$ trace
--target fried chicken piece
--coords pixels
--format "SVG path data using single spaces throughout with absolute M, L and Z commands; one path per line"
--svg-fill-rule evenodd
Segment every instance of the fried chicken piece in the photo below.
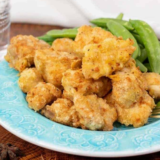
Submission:
M 106 99 L 108 104 L 113 107 L 116 107 L 117 112 L 118 116 L 118 121 L 122 124 L 127 125 L 125 126 L 133 125 L 133 127 L 140 127 L 147 123 L 148 121 L 149 116 L 150 116 L 155 105 L 154 100 L 149 96 L 147 92 L 144 92 L 144 94 L 140 101 L 139 101 L 132 106 L 133 107 L 128 108 L 128 106 L 124 107 L 120 106 L 119 103 L 116 102 L 113 94 L 112 93 L 108 95 L 107 95 Z
M 78 46 L 77 47 L 75 41 L 71 40 L 73 39 L 65 38 L 59 38 L 55 40 L 54 41 L 52 45 L 52 48 L 56 51 L 62 52 L 66 52 L 70 53 L 75 54 L 77 53 L 76 48 L 77 50 Z
M 35 65 L 37 69 L 42 75 L 45 81 L 54 85 L 57 87 L 62 89 L 61 83 L 62 75 L 65 71 L 71 68 L 75 69 L 80 67 L 81 65 L 81 59 L 80 59 L 76 56 L 66 52 L 56 52 L 52 49 L 46 49 L 44 50 L 38 50 L 37 49 L 36 54 L 34 59 Z
M 147 91 L 148 89 L 149 93 L 153 98 L 160 99 L 160 75 L 157 73 L 143 73 L 143 76 L 144 78 L 147 82 L 148 86 Z
M 27 94 L 26 99 L 28 103 L 28 106 L 32 109 L 36 111 L 38 111 L 45 107 L 47 104 L 51 104 L 55 99 L 56 101 L 56 99 L 61 97 L 61 91 L 53 85 L 49 83 L 41 82 L 39 82 L 36 86 L 31 89 Z
M 119 70 L 123 68 L 125 64 L 130 58 L 135 49 L 135 48 L 133 45 L 133 41 L 130 39 L 124 40 L 120 38 L 106 38 L 102 43 L 96 44 L 91 44 L 84 47 L 84 51 L 85 55 L 83 58 L 82 63 L 82 71 L 86 79 L 92 78 L 94 79 L 98 79 L 103 76 L 109 77 L 107 76 L 111 75 L 114 72 Z
M 134 127 L 138 127 L 142 126 L 146 123 L 147 123 L 149 117 L 155 105 L 154 102 L 153 98 L 150 97 L 146 91 L 146 88 L 145 81 L 142 76 L 142 74 L 139 70 L 135 65 L 131 64 L 134 61 L 130 61 L 126 66 L 126 68 L 122 69 L 122 70 L 115 73 L 116 74 L 109 77 L 112 79 L 112 92 L 105 98 L 110 105 L 117 108 L 116 109 L 118 114 L 118 121 L 123 124 L 127 126 L 129 125 L 133 125 Z
M 42 76 L 36 68 L 28 68 L 26 69 L 20 73 L 20 77 L 18 81 L 18 84 L 22 91 L 25 93 L 29 92 L 32 88 L 40 82 L 43 82 L 43 80 Z
M 57 39 L 53 42 L 52 47 L 55 51 L 60 51 L 72 53 L 80 57 L 83 57 L 84 55 L 83 49 L 85 45 L 99 43 L 106 39 L 106 38 L 110 38 L 114 37 L 110 32 L 106 31 L 99 27 L 95 27 L 87 26 L 86 25 L 81 27 L 78 30 L 77 37 L 76 35 L 75 41 L 72 40 L 68 38 L 65 38 Z
M 32 36 L 19 35 L 17 36 L 12 38 L 9 47 L 8 45 L 7 54 L 5 57 L 6 61 L 8 61 L 10 63 L 10 67 L 12 67 L 21 72 L 26 68 L 28 68 L 34 65 L 34 60 L 35 50 L 40 49 L 50 48 L 50 47 L 47 43 Z
M 145 91 L 141 86 L 137 79 L 133 74 L 132 74 L 121 73 L 110 76 L 110 77 L 112 80 L 112 84 L 113 88 L 112 90 L 112 94 L 114 98 L 116 103 L 118 103 L 121 107 L 125 108 L 129 108 L 134 106 L 138 101 L 140 101 L 144 94 L 144 90 Z
M 70 101 L 70 100 L 62 98 L 58 98 L 55 102 L 51 104 L 53 105 L 48 105 L 42 110 L 41 114 L 42 114 L 46 117 L 52 120 L 53 121 L 63 124 L 71 126 L 78 127 L 79 123 L 78 124 L 78 119 L 75 109 L 71 106 L 73 106 L 73 102 Z
M 90 95 L 84 96 L 78 93 L 74 95 L 74 106 L 78 116 L 80 125 L 83 129 L 96 130 L 101 130 L 108 131 L 113 129 L 113 123 L 116 121 L 117 117 L 117 113 L 115 108 L 110 106 L 101 98 L 99 98 L 95 95 Z
M 104 77 L 101 78 L 97 80 L 89 79 L 85 79 L 82 73 L 82 69 L 74 70 L 68 69 L 63 75 L 62 81 L 62 85 L 64 88 L 63 96 L 73 101 L 73 97 L 76 91 L 77 92 L 83 94 L 83 95 L 96 94 L 99 96 L 97 97 L 103 97 L 110 91 L 112 86 L 111 87 L 111 82 L 108 78 Z

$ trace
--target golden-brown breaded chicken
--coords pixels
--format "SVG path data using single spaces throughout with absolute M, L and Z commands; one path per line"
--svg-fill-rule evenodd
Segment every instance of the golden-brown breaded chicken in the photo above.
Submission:
M 111 106 L 116 107 L 117 112 L 118 116 L 118 121 L 122 124 L 127 125 L 125 126 L 133 125 L 133 127 L 140 127 L 147 123 L 148 121 L 149 116 L 150 116 L 155 105 L 154 100 L 150 97 L 146 91 L 145 91 L 143 96 L 140 101 L 139 101 L 133 105 L 133 106 L 129 108 L 126 106 L 127 107 L 122 107 L 116 102 L 113 94 L 111 94 L 107 95 L 106 100 L 107 98 L 107 103 Z
M 76 44 L 74 40 L 67 38 L 59 38 L 55 40 L 54 41 L 52 45 L 52 48 L 56 51 L 62 52 L 66 52 L 70 53 L 75 54 L 77 53 L 76 49 L 78 49 L 78 45 L 77 47 Z
M 49 83 L 41 82 L 39 82 L 36 86 L 31 89 L 27 94 L 26 99 L 28 103 L 28 106 L 32 109 L 36 111 L 38 111 L 45 107 L 46 105 L 51 104 L 55 99 L 56 101 L 56 99 L 61 97 L 61 91 L 53 85 Z
M 130 39 L 124 40 L 120 38 L 106 38 L 102 43 L 96 44 L 91 44 L 84 47 L 85 56 L 83 57 L 82 64 L 82 71 L 86 79 L 92 78 L 94 79 L 98 79 L 103 76 L 109 77 L 107 76 L 111 75 L 114 72 L 119 70 L 123 68 L 125 64 L 130 58 L 135 49 L 135 48 L 133 45 L 133 41 Z
M 140 101 L 144 94 L 145 90 L 142 88 L 141 87 L 141 83 L 139 83 L 137 79 L 133 74 L 125 73 L 123 75 L 122 71 L 121 73 L 110 76 L 110 77 L 112 80 L 112 85 L 113 89 L 112 90 L 112 94 L 115 100 L 120 106 L 124 108 L 128 108 L 133 107 L 133 105 L 139 101 Z
M 42 110 L 41 114 L 42 114 L 46 117 L 52 120 L 53 121 L 63 124 L 71 126 L 78 127 L 79 124 L 77 115 L 75 109 L 71 106 L 73 106 L 73 102 L 70 101 L 70 100 L 62 98 L 58 98 L 55 102 L 51 104 L 53 105 L 48 105 Z
M 116 72 L 116 74 L 128 74 L 128 73 L 133 75 L 137 80 L 140 84 L 141 82 L 141 87 L 146 90 L 147 90 L 148 86 L 147 82 L 146 81 L 143 76 L 143 73 L 138 69 L 140 68 L 136 67 L 136 63 L 134 59 L 132 58 L 130 58 L 128 62 L 124 65 L 124 68 L 119 71 Z M 111 78 L 112 76 L 113 75 L 109 76 Z M 114 78 L 114 75 L 113 76 Z
M 133 125 L 134 127 L 138 127 L 142 126 L 146 123 L 147 123 L 149 117 L 155 105 L 154 102 L 153 98 L 150 97 L 146 91 L 146 88 L 145 81 L 142 76 L 142 74 L 135 65 L 131 64 L 133 62 L 131 59 L 130 64 L 126 64 L 126 68 L 124 68 L 120 71 L 116 72 L 115 75 L 109 76 L 112 80 L 112 90 L 111 94 L 107 95 L 106 99 L 108 103 L 112 106 L 117 108 L 116 109 L 118 114 L 118 121 L 123 124 L 127 126 L 129 125 Z M 131 67 L 130 69 L 129 71 L 129 67 Z
M 143 76 L 146 81 L 148 86 L 147 91 L 148 89 L 149 93 L 153 98 L 160 99 L 160 75 L 157 73 L 143 73 Z
M 43 80 L 42 76 L 36 68 L 28 68 L 26 69 L 20 73 L 20 78 L 19 76 L 18 84 L 21 90 L 25 93 L 29 92 L 32 88 L 40 82 L 43 82 Z
M 17 36 L 12 38 L 8 47 L 7 54 L 5 57 L 6 61 L 8 61 L 10 65 L 10 67 L 12 67 L 21 72 L 26 68 L 28 68 L 34 65 L 34 60 L 35 50 L 40 49 L 50 48 L 50 44 L 49 46 L 47 43 L 32 36 L 19 35 Z
M 46 49 L 44 50 L 38 50 L 37 49 L 36 54 L 34 59 L 35 65 L 37 69 L 42 75 L 45 81 L 54 85 L 57 87 L 62 88 L 61 84 L 62 74 L 67 70 L 71 68 L 77 68 L 81 66 L 81 61 L 78 57 L 67 52 L 56 52 L 52 49 Z
M 103 130 L 108 131 L 113 129 L 113 124 L 117 119 L 117 113 L 115 108 L 110 106 L 101 98 L 99 98 L 95 95 L 90 95 L 84 96 L 80 94 L 76 93 L 74 97 L 74 106 L 76 110 L 79 120 L 80 125 L 83 129 L 98 130 Z
M 81 46 L 83 47 L 88 44 L 92 44 L 99 43 L 103 41 L 107 38 L 112 38 L 114 37 L 111 32 L 105 30 L 100 27 L 93 27 L 85 25 L 83 26 L 81 26 L 78 30 L 77 37 L 76 35 L 75 42 L 76 42 Z
M 89 79 L 85 79 L 83 74 L 82 73 L 82 69 L 74 70 L 68 69 L 63 75 L 62 81 L 62 85 L 64 88 L 63 96 L 68 99 L 73 100 L 73 97 L 75 93 L 76 92 L 80 93 L 84 95 L 97 94 L 99 98 L 100 97 L 104 97 L 111 89 L 111 82 L 109 78 L 103 77 L 97 80 Z
M 76 35 L 75 41 L 72 40 L 68 38 L 65 38 L 57 39 L 53 42 L 52 47 L 55 51 L 60 51 L 67 52 L 75 54 L 80 57 L 83 57 L 84 55 L 83 49 L 85 45 L 99 43 L 106 39 L 106 38 L 110 38 L 114 37 L 110 32 L 106 31 L 99 27 L 95 27 L 87 26 L 86 25 L 81 27 L 78 30 L 77 37 Z

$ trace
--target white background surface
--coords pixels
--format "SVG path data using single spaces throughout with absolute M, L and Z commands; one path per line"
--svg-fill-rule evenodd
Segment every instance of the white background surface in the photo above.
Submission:
M 85 24 L 89 24 L 89 20 L 94 18 L 105 17 L 116 17 L 120 12 L 124 12 L 124 19 L 140 19 L 146 21 L 153 27 L 157 34 L 160 39 L 160 36 L 160 8 L 160 0 L 11 0 L 11 22 L 23 22 L 32 23 L 45 24 L 58 25 L 68 27 L 77 27 Z
M 86 21 L 93 18 L 106 16 L 107 17 L 112 16 L 117 16 L 121 11 L 125 14 L 124 18 L 142 19 L 151 22 L 155 22 L 160 23 L 160 0 L 10 0 L 12 8 L 11 9 L 11 18 L 13 22 L 23 22 L 42 23 L 62 25 L 65 26 L 78 26 L 88 22 Z

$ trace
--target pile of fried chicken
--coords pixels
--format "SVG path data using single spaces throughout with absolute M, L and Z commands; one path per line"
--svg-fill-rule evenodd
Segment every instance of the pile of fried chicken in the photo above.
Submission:
M 113 129 L 113 123 L 117 121 L 127 126 L 132 125 L 135 127 L 140 127 L 147 123 L 149 116 L 150 116 L 155 105 L 153 98 L 160 98 L 160 75 L 153 73 L 142 73 L 136 66 L 134 59 L 132 59 L 132 55 L 135 50 L 132 39 L 123 40 L 121 37 L 118 38 L 114 36 L 109 32 L 97 27 L 83 26 L 78 29 L 78 33 L 75 40 L 64 38 L 56 39 L 51 46 L 45 42 L 32 36 L 19 35 L 12 38 L 5 59 L 9 62 L 10 66 L 14 68 L 20 72 L 18 83 L 22 91 L 27 94 L 26 99 L 30 108 L 40 113 L 51 120 L 59 123 L 74 127 L 79 127 L 83 129 L 108 131 Z

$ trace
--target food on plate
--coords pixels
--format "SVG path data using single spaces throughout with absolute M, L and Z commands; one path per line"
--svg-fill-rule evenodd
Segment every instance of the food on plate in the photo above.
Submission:
M 118 19 L 122 20 L 124 15 L 125 14 L 121 13 L 115 18 Z
M 106 31 L 103 29 L 99 27 L 94 27 L 94 28 L 90 26 L 83 26 L 78 29 L 78 32 L 74 41 L 68 38 L 64 38 L 55 40 L 52 45 L 52 48 L 57 51 L 61 51 L 68 52 L 74 54 L 75 54 L 80 57 L 83 57 L 84 55 L 84 53 L 83 48 L 88 44 L 92 44 L 99 43 L 106 39 L 106 38 L 110 38 L 114 37 L 110 32 Z
M 100 27 L 106 27 L 106 25 L 109 21 L 113 20 L 111 21 L 115 20 L 113 21 L 117 22 L 122 25 L 127 29 L 130 31 L 134 30 L 133 26 L 127 21 L 119 19 L 109 18 L 96 18 L 98 19 L 94 19 L 90 21 L 92 23 Z
M 147 90 L 148 90 L 150 95 L 154 98 L 156 99 L 160 99 L 160 75 L 156 73 L 151 72 L 149 73 L 143 73 L 143 76 L 144 78 L 147 82 L 148 86 Z
M 84 49 L 85 56 L 83 57 L 82 64 L 82 71 L 86 79 L 92 78 L 94 79 L 98 79 L 103 76 L 105 76 L 107 77 L 117 71 L 123 68 L 126 62 L 129 60 L 135 49 L 135 48 L 133 45 L 133 41 L 130 39 L 124 40 L 121 38 L 117 38 L 113 37 L 115 38 L 109 38 L 105 39 L 102 43 L 96 44 L 90 44 L 85 46 Z
M 67 52 L 57 52 L 52 49 L 45 49 L 43 50 L 37 50 L 35 55 L 34 62 L 37 69 L 42 75 L 45 81 L 54 85 L 62 89 L 61 81 L 63 73 L 69 69 L 71 68 L 75 69 L 80 67 L 81 65 L 81 59 L 78 57 Z
M 114 100 L 115 100 L 111 94 L 107 96 L 107 103 L 111 106 L 115 106 L 117 111 L 118 117 L 118 121 L 122 124 L 127 125 L 125 126 L 133 125 L 133 127 L 138 127 L 142 126 L 148 122 L 148 119 L 152 112 L 152 110 L 154 107 L 155 106 L 154 101 L 148 94 L 146 91 L 143 96 L 141 101 L 135 102 L 135 104 L 131 107 L 129 108 L 125 107 L 121 107 L 117 102 L 116 104 Z
M 43 82 L 44 81 L 41 74 L 40 73 L 36 68 L 27 68 L 21 72 L 20 75 L 18 82 L 18 84 L 21 90 L 25 93 L 29 92 L 32 88 L 40 82 Z
M 43 49 L 51 47 L 47 44 L 47 43 L 32 36 L 19 35 L 14 37 L 13 37 L 10 42 L 10 46 L 9 44 L 7 51 L 7 55 L 5 56 L 5 60 L 9 62 L 10 66 L 11 67 L 12 67 L 20 72 L 21 72 L 25 69 L 30 67 L 34 65 L 34 59 L 35 51 L 38 49 Z
M 53 85 L 49 83 L 41 82 L 40 82 L 30 90 L 27 94 L 26 99 L 28 103 L 28 106 L 32 109 L 36 111 L 38 111 L 45 107 L 46 105 L 51 104 L 55 99 L 56 101 L 56 99 L 61 97 L 61 90 L 56 87 Z
M 113 21 L 109 21 L 107 24 L 107 26 L 109 29 L 114 35 L 118 37 L 123 36 L 121 37 L 125 40 L 130 38 L 131 39 L 134 41 L 133 45 L 134 45 L 136 49 L 135 50 L 133 54 L 132 55 L 133 58 L 137 58 L 138 55 L 141 55 L 139 46 L 138 45 L 136 40 L 132 34 L 122 25 L 117 22 Z
M 48 31 L 46 35 L 56 39 L 57 38 L 66 38 L 64 37 L 71 38 L 75 38 L 77 34 L 78 30 L 77 32 L 77 28 L 71 28 L 73 29 L 68 29 L 56 30 L 58 29 L 54 30 Z
M 35 111 L 40 113 L 51 120 L 66 125 L 83 129 L 108 131 L 113 130 L 114 122 L 117 121 L 126 126 L 140 127 L 146 124 L 150 116 L 154 118 L 158 110 L 152 110 L 156 107 L 154 100 L 160 99 L 160 47 L 159 42 L 152 28 L 145 22 L 137 20 L 133 20 L 127 21 L 123 20 L 123 15 L 121 12 L 116 19 L 112 18 L 101 18 L 90 21 L 98 26 L 89 26 L 85 25 L 78 28 L 59 30 L 51 30 L 44 35 L 37 38 L 30 36 L 24 36 L 20 35 L 12 38 L 11 43 L 8 48 L 8 52 L 5 58 L 11 66 L 20 72 L 20 77 L 18 82 L 19 86 L 23 92 L 27 93 L 26 99 L 29 107 Z
M 63 88 L 64 86 L 63 96 L 68 99 L 73 100 L 74 95 L 76 92 L 80 93 L 84 95 L 97 94 L 99 98 L 100 97 L 104 97 L 111 89 L 112 88 L 110 79 L 109 78 L 103 77 L 97 80 L 91 79 L 85 79 L 85 78 L 82 72 L 82 69 L 74 70 L 69 69 L 63 74 L 62 83 Z
M 127 125 L 125 126 L 132 125 L 135 127 L 139 127 L 143 125 L 148 122 L 148 119 L 151 114 L 152 110 L 155 106 L 153 98 L 150 97 L 146 91 L 147 87 L 147 84 L 142 76 L 142 74 L 138 69 L 133 62 L 135 61 L 131 59 L 128 63 L 122 70 L 117 72 L 113 75 L 110 76 L 110 77 L 112 81 L 112 91 L 106 98 L 107 102 L 112 106 L 116 107 L 117 112 L 118 116 L 118 121 L 121 123 Z
M 62 98 L 58 98 L 58 99 L 51 104 L 52 105 L 48 105 L 41 111 L 41 115 L 42 114 L 53 121 L 63 124 L 71 126 L 78 127 L 79 125 L 78 118 L 76 112 L 76 111 L 73 106 L 73 102 L 67 99 Z
M 117 119 L 117 113 L 115 108 L 110 106 L 101 98 L 99 98 L 95 95 L 90 95 L 84 96 L 78 93 L 76 93 L 74 97 L 74 106 L 79 119 L 79 121 L 81 128 L 85 129 L 96 130 L 101 130 L 108 131 L 113 129 L 113 124 Z
M 153 30 L 146 22 L 138 20 L 130 20 L 130 22 L 135 29 L 137 33 L 138 33 L 141 38 L 144 45 L 146 49 L 148 57 L 148 60 L 150 64 L 152 71 L 160 74 L 160 64 L 159 66 L 160 60 L 160 45 L 157 37 Z

